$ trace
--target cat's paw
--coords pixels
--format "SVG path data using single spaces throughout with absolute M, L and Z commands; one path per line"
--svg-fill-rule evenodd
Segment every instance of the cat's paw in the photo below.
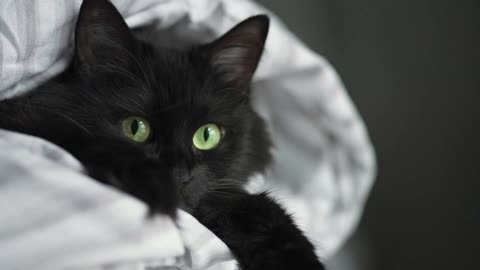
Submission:
M 168 169 L 164 163 L 159 160 L 148 158 L 124 158 L 119 156 L 111 160 L 111 164 L 107 167 L 103 165 L 90 164 L 87 168 L 91 176 L 101 182 L 111 185 L 144 201 L 149 206 L 150 214 L 159 213 L 166 214 L 175 217 L 177 202 L 175 184 L 172 178 L 168 173 Z
M 151 214 L 158 213 L 167 214 L 171 216 L 175 216 L 177 205 L 176 190 L 175 183 L 172 178 L 168 173 L 168 169 L 163 162 L 155 159 L 146 158 L 146 159 L 131 162 L 125 165 L 125 167 L 118 176 L 120 181 L 124 184 L 124 190 L 129 193 L 142 200 L 149 206 Z

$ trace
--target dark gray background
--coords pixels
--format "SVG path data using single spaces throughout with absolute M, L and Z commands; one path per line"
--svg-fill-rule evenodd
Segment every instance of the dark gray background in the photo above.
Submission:
M 478 77 L 474 77 L 474 57 L 479 53 L 473 50 L 478 29 L 473 10 L 479 6 L 473 1 L 412 1 L 300 0 L 261 0 L 260 2 L 278 14 L 291 30 L 312 48 L 327 58 L 336 68 L 343 79 L 352 98 L 366 122 L 376 149 L 379 163 L 379 174 L 359 229 L 353 238 L 330 267 L 337 269 L 350 269 L 343 258 L 350 257 L 355 269 L 381 270 L 442 269 L 478 269 L 480 250 L 479 242 L 480 218 L 479 136 L 480 114 Z

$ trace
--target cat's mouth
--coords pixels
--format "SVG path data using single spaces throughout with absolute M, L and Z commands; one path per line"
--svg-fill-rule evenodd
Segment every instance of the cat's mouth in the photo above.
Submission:
M 198 206 L 198 202 L 195 202 L 195 200 L 190 199 L 183 196 L 180 196 L 180 198 L 178 202 L 178 208 L 187 212 L 188 213 L 192 214 L 197 206 Z
M 178 201 L 178 207 L 183 210 L 191 214 L 198 204 L 200 200 L 200 194 L 192 194 L 192 192 L 189 192 L 188 189 L 187 185 L 183 185 L 183 186 L 177 189 Z
M 196 208 L 200 202 L 203 195 L 209 192 L 209 182 L 214 182 L 212 178 L 208 179 L 211 181 L 206 181 L 207 177 L 203 175 L 193 174 L 188 173 L 188 177 L 184 176 L 176 178 L 177 187 L 176 189 L 178 201 L 178 207 L 183 210 L 187 212 L 192 213 Z
M 187 212 L 191 214 L 193 211 L 193 207 L 191 206 L 183 200 L 180 200 L 178 203 L 178 208 Z

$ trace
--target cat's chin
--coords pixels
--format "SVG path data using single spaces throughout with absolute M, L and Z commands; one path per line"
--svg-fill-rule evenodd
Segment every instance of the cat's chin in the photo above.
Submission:
M 183 194 L 180 192 L 178 195 L 177 207 L 182 210 L 190 214 L 193 214 L 199 203 L 199 200 L 195 200 L 195 198 L 192 198 L 187 195 Z
M 188 205 L 185 201 L 181 200 L 180 200 L 177 207 L 182 210 L 190 214 L 193 214 L 194 210 L 194 206 L 192 206 Z

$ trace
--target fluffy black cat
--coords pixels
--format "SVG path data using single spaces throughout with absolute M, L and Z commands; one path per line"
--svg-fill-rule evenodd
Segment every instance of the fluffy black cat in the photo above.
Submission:
M 175 217 L 175 208 L 180 207 L 191 213 L 227 244 L 243 270 L 324 269 L 315 254 L 314 248 L 280 205 L 265 194 L 250 195 L 241 188 L 249 176 L 266 168 L 271 158 L 269 153 L 270 141 L 264 123 L 251 107 L 249 97 L 250 82 L 262 53 L 270 22 L 266 16 L 255 16 L 244 21 L 215 41 L 182 51 L 158 47 L 140 41 L 135 37 L 113 5 L 105 0 L 85 0 L 81 7 L 76 27 L 74 57 L 71 65 L 64 73 L 26 95 L 2 101 L 0 105 L 0 128 L 11 130 L 42 137 L 64 148 L 80 160 L 92 178 L 120 189 L 145 201 L 153 213 L 164 213 Z

